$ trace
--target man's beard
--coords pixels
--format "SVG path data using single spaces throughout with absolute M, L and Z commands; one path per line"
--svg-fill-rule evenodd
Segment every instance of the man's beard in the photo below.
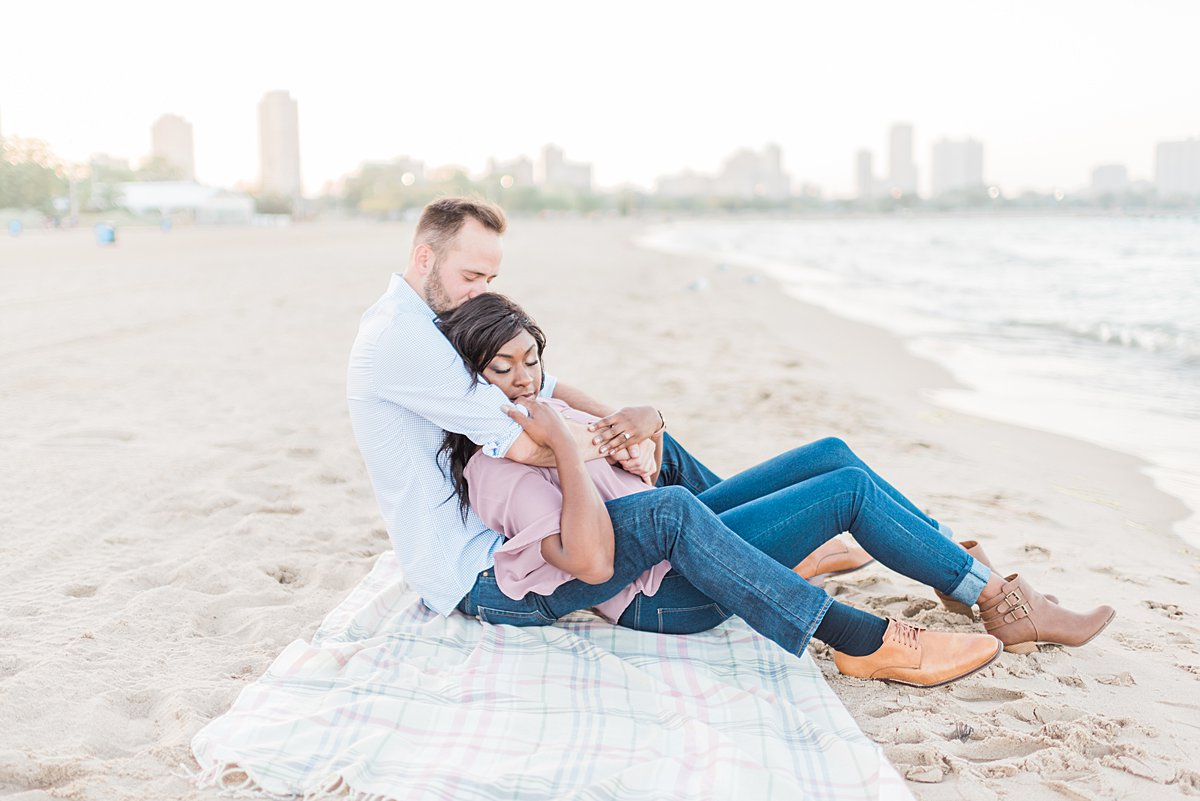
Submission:
M 435 261 L 428 274 L 424 288 L 424 299 L 431 309 L 437 314 L 442 314 L 451 310 L 454 306 L 453 302 L 443 285 L 440 273 L 440 265 Z

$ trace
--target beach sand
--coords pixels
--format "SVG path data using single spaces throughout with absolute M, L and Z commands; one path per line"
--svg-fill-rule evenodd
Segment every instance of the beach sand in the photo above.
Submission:
M 361 579 L 388 542 L 349 427 L 344 396 L 345 361 L 361 315 L 406 261 L 411 225 L 329 222 L 282 229 L 124 229 L 115 248 L 98 249 L 88 231 L 32 232 L 0 243 L 0 795 L 24 799 L 208 799 L 181 777 L 192 735 L 260 674 L 287 643 L 312 634 L 322 617 Z M 636 247 L 637 221 L 514 219 L 497 288 L 520 300 L 549 332 L 548 370 L 611 404 L 654 403 L 686 446 L 721 474 L 736 472 L 795 444 L 830 435 L 843 438 L 875 468 L 964 539 L 979 539 L 1000 568 L 1022 573 L 1072 607 L 1113 604 L 1119 616 L 1099 638 L 1080 650 L 1046 646 L 1031 656 L 1008 655 L 974 677 L 944 688 L 921 690 L 840 677 L 820 644 L 812 648 L 837 693 L 922 799 L 1193 797 L 1199 795 L 1200 673 L 1200 560 L 1170 530 L 1187 510 L 1154 488 L 1136 459 L 1073 440 L 954 413 L 927 402 L 925 392 L 954 383 L 942 369 L 913 356 L 892 336 L 792 300 L 750 270 L 654 253 Z M 941 609 L 928 589 L 876 565 L 826 585 L 841 601 L 939 629 L 970 630 L 974 625 Z

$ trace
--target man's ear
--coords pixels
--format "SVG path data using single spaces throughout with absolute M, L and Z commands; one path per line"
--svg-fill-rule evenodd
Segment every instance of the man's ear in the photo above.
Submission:
M 435 260 L 435 255 L 431 247 L 425 243 L 421 243 L 414 248 L 412 259 L 412 264 L 416 268 L 417 272 L 422 278 L 426 277 Z

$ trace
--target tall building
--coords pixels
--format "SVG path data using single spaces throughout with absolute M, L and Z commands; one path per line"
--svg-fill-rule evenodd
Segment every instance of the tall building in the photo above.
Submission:
M 661 197 L 671 198 L 706 197 L 713 194 L 713 179 L 707 175 L 688 170 L 679 173 L 659 177 L 656 181 L 656 194 Z
M 782 170 L 781 163 L 782 159 L 780 146 L 768 143 L 761 154 L 750 149 L 741 149 L 726 159 L 720 173 L 715 179 L 713 189 L 718 196 L 745 199 L 763 198 L 773 200 L 782 200 L 790 196 L 790 177 Z
M 527 156 L 519 156 L 510 160 L 498 160 L 494 158 L 489 158 L 488 167 L 488 177 L 498 181 L 505 188 L 516 186 L 531 186 L 533 182 L 533 163 Z
M 934 144 L 932 148 L 931 192 L 934 197 L 955 192 L 967 193 L 980 192 L 984 190 L 983 172 L 983 147 L 981 142 L 970 138 L 959 141 L 943 139 Z
M 1096 166 L 1091 173 L 1090 192 L 1095 197 L 1123 194 L 1129 190 L 1130 184 L 1127 168 L 1123 165 L 1117 164 Z
M 260 148 L 260 189 L 263 193 L 295 198 L 302 195 L 300 170 L 298 121 L 298 104 L 287 91 L 273 91 L 265 94 L 258 105 Z
M 1200 137 L 1181 141 L 1159 143 L 1156 148 L 1155 171 L 1155 183 L 1160 197 L 1167 198 L 1178 196 L 1193 196 L 1200 195 Z
M 151 130 L 152 148 L 152 156 L 163 160 L 179 172 L 179 181 L 195 181 L 193 130 L 191 124 L 176 114 L 165 114 L 153 123 Z
M 539 163 L 539 183 L 545 188 L 552 191 L 566 191 L 591 192 L 592 169 L 590 164 L 565 161 L 563 149 L 553 144 L 546 144 L 543 149 Z
M 913 155 L 913 128 L 911 124 L 902 123 L 893 125 L 889 133 L 888 190 L 893 196 L 912 196 L 917 194 L 917 170 Z
M 869 200 L 874 196 L 875 181 L 873 171 L 873 157 L 871 152 L 865 149 L 861 149 L 856 153 L 855 162 L 856 188 L 856 197 L 861 200 Z

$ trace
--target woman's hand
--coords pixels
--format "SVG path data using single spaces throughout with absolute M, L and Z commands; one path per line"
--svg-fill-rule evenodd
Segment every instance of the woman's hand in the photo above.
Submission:
M 592 441 L 595 445 L 600 445 L 600 451 L 603 455 L 614 448 L 641 443 L 660 431 L 662 427 L 662 419 L 656 408 L 649 406 L 623 408 L 608 416 L 589 424 L 589 431 L 597 432 Z
M 504 412 L 521 426 L 525 433 L 538 445 L 557 451 L 567 447 L 572 451 L 577 450 L 575 442 L 564 420 L 557 410 L 548 405 L 536 400 L 531 402 L 522 399 L 518 399 L 513 402 L 523 407 L 530 413 L 525 415 L 513 406 L 502 407 Z

